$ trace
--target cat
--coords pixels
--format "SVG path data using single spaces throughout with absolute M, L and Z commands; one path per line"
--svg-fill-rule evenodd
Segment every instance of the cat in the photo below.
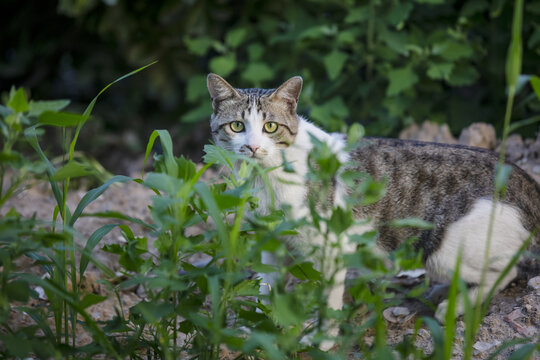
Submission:
M 276 207 L 288 203 L 295 218 L 310 216 L 306 200 L 309 189 L 306 180 L 308 155 L 313 147 L 311 136 L 327 144 L 343 164 L 350 162 L 356 171 L 370 174 L 376 180 L 386 180 L 386 193 L 380 201 L 368 206 L 354 208 L 355 219 L 370 221 L 365 224 L 353 227 L 350 232 L 360 234 L 372 230 L 378 230 L 377 251 L 387 253 L 397 248 L 405 239 L 416 236 L 415 248 L 422 253 L 426 270 L 431 279 L 449 282 L 458 255 L 463 248 L 460 275 L 469 287 L 469 297 L 474 301 L 480 290 L 484 299 L 510 259 L 540 225 L 540 186 L 520 168 L 512 163 L 504 198 L 496 204 L 486 277 L 481 290 L 480 287 L 495 187 L 494 176 L 498 155 L 491 151 L 465 146 L 380 138 L 363 138 L 360 145 L 352 151 L 345 151 L 346 141 L 344 135 L 327 133 L 297 114 L 297 105 L 303 81 L 299 76 L 289 79 L 276 89 L 236 89 L 216 74 L 208 74 L 207 83 L 213 109 L 210 125 L 214 144 L 233 152 L 253 158 L 266 168 L 278 167 L 268 173 Z M 342 309 L 346 269 L 338 269 L 328 296 L 328 305 L 335 309 Z M 393 219 L 416 217 L 432 223 L 432 229 L 420 229 L 389 227 L 388 223 Z M 349 189 L 340 181 L 336 181 L 333 193 L 333 207 L 344 206 Z M 301 250 L 307 242 L 321 246 L 323 239 L 300 233 L 297 239 L 292 240 L 293 245 Z M 275 280 L 275 274 L 261 274 L 261 294 L 268 294 Z M 258 212 L 269 211 L 272 203 L 269 191 L 261 191 Z M 496 288 L 501 290 L 518 275 L 518 267 L 513 267 Z M 438 305 L 435 315 L 442 323 L 448 305 L 447 300 Z M 263 251 L 262 262 L 271 265 L 277 265 L 275 255 Z M 355 251 L 354 245 L 344 242 L 342 251 L 349 254 Z M 285 159 L 296 170 L 291 173 L 280 167 Z M 536 252 L 540 246 L 537 235 L 530 244 Z M 338 336 L 338 330 L 336 326 L 329 328 L 329 336 Z M 321 344 L 321 348 L 326 349 L 332 346 L 332 341 Z M 458 303 L 457 314 L 463 313 L 463 306 Z

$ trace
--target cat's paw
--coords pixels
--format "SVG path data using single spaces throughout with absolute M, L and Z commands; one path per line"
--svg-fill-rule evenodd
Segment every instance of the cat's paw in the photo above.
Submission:
M 448 300 L 445 300 L 439 304 L 435 313 L 435 317 L 441 324 L 445 324 L 446 318 L 446 314 L 448 310 Z M 456 318 L 459 316 L 463 315 L 464 311 L 464 307 L 461 299 L 458 299 L 456 304 L 455 307 L 454 315 Z
M 435 313 L 434 317 L 438 320 L 440 324 L 444 324 L 445 323 L 445 319 L 448 306 L 448 300 L 445 300 L 439 304 Z
M 335 341 L 331 340 L 325 340 L 320 343 L 319 348 L 322 351 L 326 352 L 332 350 L 336 344 Z
M 332 350 L 336 345 L 336 341 L 332 339 L 337 337 L 339 333 L 339 327 L 335 326 L 330 327 L 326 326 L 322 327 L 325 328 L 324 332 L 326 336 L 330 337 L 330 339 L 325 339 L 320 342 L 318 346 L 319 350 L 326 352 Z M 301 338 L 300 343 L 307 347 L 312 347 L 316 342 L 317 344 L 317 339 L 320 339 L 321 333 L 317 334 L 317 330 L 313 329 L 314 321 L 308 321 L 305 325 L 305 329 L 310 328 L 313 330 Z

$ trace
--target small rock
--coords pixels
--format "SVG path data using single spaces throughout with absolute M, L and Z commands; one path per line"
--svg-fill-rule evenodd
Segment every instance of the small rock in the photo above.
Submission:
M 475 355 L 486 352 L 495 347 L 501 344 L 501 342 L 497 340 L 494 340 L 496 341 L 490 343 L 488 342 L 483 342 L 479 341 L 474 344 L 473 347 L 476 351 L 475 350 Z
M 540 174 L 540 165 L 534 165 L 531 170 L 533 173 Z
M 383 312 L 383 317 L 388 321 L 392 323 L 398 323 L 402 324 L 406 322 L 412 318 L 415 314 L 416 313 L 411 313 L 409 309 L 405 307 L 392 307 L 385 309 Z
M 508 314 L 503 318 L 507 321 L 513 321 L 521 317 L 523 317 L 523 315 L 520 308 L 514 310 L 510 313 Z
M 459 144 L 484 148 L 489 149 L 495 148 L 496 142 L 496 136 L 494 127 L 490 124 L 484 123 L 475 123 L 462 130 L 458 140 Z
M 521 135 L 517 134 L 513 134 L 508 137 L 506 141 L 506 158 L 512 162 L 516 162 L 525 156 L 525 147 Z M 501 149 L 501 146 L 499 145 L 496 150 L 499 153 Z
M 452 135 L 447 124 L 439 125 L 435 123 L 429 121 L 425 121 L 420 128 L 417 124 L 413 124 L 401 131 L 398 138 L 403 139 L 425 141 L 452 144 L 456 144 L 457 140 Z
M 532 288 L 536 290 L 540 289 L 540 276 L 537 276 L 532 278 L 528 281 L 527 285 Z
M 38 295 L 38 298 L 41 300 L 48 300 L 48 298 L 45 293 L 44 289 L 40 286 L 36 286 L 34 289 Z
M 421 328 L 418 332 L 418 336 L 425 339 L 430 339 L 431 337 L 429 331 L 423 328 Z

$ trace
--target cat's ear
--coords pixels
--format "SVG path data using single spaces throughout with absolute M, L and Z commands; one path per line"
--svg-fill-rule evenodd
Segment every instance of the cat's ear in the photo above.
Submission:
M 273 100 L 278 99 L 286 102 L 291 108 L 291 112 L 296 112 L 296 108 L 302 87 L 303 80 L 300 76 L 296 76 L 291 78 L 285 82 L 278 88 L 274 91 L 270 97 Z
M 239 95 L 237 91 L 226 81 L 218 75 L 211 72 L 207 77 L 207 85 L 212 101 L 213 107 L 218 102 L 222 101 L 229 98 L 238 97 Z

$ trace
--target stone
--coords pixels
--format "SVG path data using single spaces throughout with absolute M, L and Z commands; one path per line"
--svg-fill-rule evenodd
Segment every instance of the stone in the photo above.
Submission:
M 408 308 L 404 307 L 391 307 L 386 309 L 383 312 L 383 317 L 388 321 L 392 323 L 398 323 L 402 324 L 407 322 L 416 314 L 411 312 Z
M 458 143 L 464 145 L 485 148 L 491 150 L 495 148 L 496 144 L 496 135 L 494 127 L 490 124 L 479 122 L 481 123 L 473 123 L 468 127 L 463 129 L 458 139 Z
M 536 290 L 539 290 L 540 288 L 540 276 L 535 276 L 537 277 L 534 277 L 529 280 L 527 285 L 532 288 Z
M 429 121 L 425 121 L 420 128 L 417 124 L 413 124 L 401 131 L 399 135 L 399 139 L 414 140 L 443 143 L 450 144 L 456 144 L 457 140 L 455 138 L 451 133 L 449 128 L 447 124 L 439 125 L 435 123 Z
M 473 347 L 475 350 L 475 355 L 486 352 L 501 344 L 501 342 L 497 340 L 493 341 L 495 342 L 485 342 L 479 341 L 474 344 Z
M 506 158 L 511 161 L 516 162 L 521 159 L 525 156 L 525 148 L 523 140 L 520 134 L 513 134 L 508 137 L 506 143 Z M 499 145 L 496 150 L 499 153 L 501 149 L 501 145 Z

